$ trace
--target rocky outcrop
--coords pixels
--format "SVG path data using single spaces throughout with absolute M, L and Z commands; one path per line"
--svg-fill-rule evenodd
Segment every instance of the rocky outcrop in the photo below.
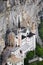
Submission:
M 11 31 L 12 29 L 16 29 L 18 27 L 18 18 L 20 18 L 20 25 L 25 27 L 29 27 L 30 30 L 33 32 L 35 32 L 37 36 L 38 35 L 38 29 L 37 29 L 40 22 L 40 16 L 38 14 L 39 11 L 41 11 L 43 7 L 43 2 L 41 0 L 8 0 L 3 2 L 2 1 L 0 1 L 0 4 L 2 2 L 3 5 L 1 5 L 1 4 L 0 5 L 1 5 L 0 7 L 0 12 L 5 12 L 0 14 L 0 21 L 4 23 L 0 23 L 0 25 L 2 24 L 2 26 L 0 26 L 0 30 L 2 28 L 2 32 L 4 32 L 5 35 L 7 28 L 8 27 Z M 7 6 L 8 3 L 10 6 Z M 1 35 L 1 32 L 0 32 Z M 6 6 L 5 5 L 6 4 Z M 35 23 L 33 24 L 33 23 Z M 5 9 L 5 10 L 4 10 Z M 2 19 L 3 18 L 3 19 Z M 4 21 L 4 22 L 3 21 Z M 7 26 L 8 25 L 8 26 Z M 4 26 L 4 27 L 3 26 Z
M 4 2 L 1 0 L 0 3 L 0 13 L 5 12 L 6 8 L 6 2 L 4 0 Z

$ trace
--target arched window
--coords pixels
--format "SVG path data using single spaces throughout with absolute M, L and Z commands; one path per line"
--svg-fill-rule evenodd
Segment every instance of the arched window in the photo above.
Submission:
M 20 50 L 21 55 L 22 54 L 22 50 Z

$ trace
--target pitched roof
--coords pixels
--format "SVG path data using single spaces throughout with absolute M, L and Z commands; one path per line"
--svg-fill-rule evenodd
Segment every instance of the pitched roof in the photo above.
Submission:
M 36 34 L 33 33 L 31 31 L 27 36 L 27 37 L 31 37 Z
M 22 39 L 26 38 L 26 36 L 22 35 Z

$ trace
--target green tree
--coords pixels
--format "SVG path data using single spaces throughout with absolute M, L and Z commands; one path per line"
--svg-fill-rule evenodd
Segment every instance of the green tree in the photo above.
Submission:
M 37 44 L 36 49 L 36 55 L 40 56 L 38 57 L 43 57 L 43 48 L 41 48 L 41 46 Z
M 40 38 L 41 36 L 42 42 L 43 40 L 43 20 L 41 20 L 41 22 L 38 28 L 39 34 Z

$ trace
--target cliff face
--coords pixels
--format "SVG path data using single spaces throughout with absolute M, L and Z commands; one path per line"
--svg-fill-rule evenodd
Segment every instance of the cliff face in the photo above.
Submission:
M 0 2 L 0 13 L 6 10 L 6 2 L 4 1 L 5 2 L 1 1 Z
M 0 32 L 1 34 L 1 30 L 5 35 L 7 27 L 10 28 L 10 29 L 15 28 L 17 28 L 18 24 L 18 16 L 20 19 L 20 23 L 21 21 L 20 25 L 23 26 L 27 27 L 28 25 L 31 29 L 32 27 L 33 21 L 35 23 L 36 27 L 34 28 L 37 28 L 37 22 L 39 25 L 40 21 L 40 15 L 39 17 L 38 12 L 42 11 L 43 5 L 43 1 L 42 3 L 43 0 L 11 0 L 3 1 L 5 0 L 1 1 L 0 2 L 0 23 L 1 21 L 0 26 Z M 8 6 L 9 5 L 11 6 Z M 9 26 L 7 26 L 7 25 L 8 25 Z

